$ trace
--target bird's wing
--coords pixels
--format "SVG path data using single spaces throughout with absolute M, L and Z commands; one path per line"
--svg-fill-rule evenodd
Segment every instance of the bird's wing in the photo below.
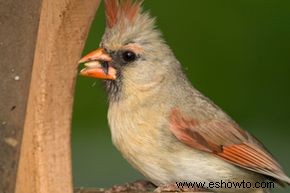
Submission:
M 265 149 L 261 143 L 248 133 L 245 131 L 240 129 L 234 122 L 217 120 L 205 120 L 201 121 L 190 119 L 184 116 L 176 109 L 172 110 L 170 118 L 171 122 L 170 129 L 177 139 L 189 146 L 196 149 L 214 154 L 219 157 L 233 164 L 273 178 L 280 182 L 285 182 L 290 184 L 290 179 L 286 176 L 281 167 Z

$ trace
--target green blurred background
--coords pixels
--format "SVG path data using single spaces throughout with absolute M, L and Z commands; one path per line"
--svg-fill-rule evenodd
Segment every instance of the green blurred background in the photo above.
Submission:
M 226 0 L 215 1 L 203 0 L 145 0 L 144 9 L 149 10 L 153 16 L 157 18 L 157 26 L 163 33 L 164 37 L 180 61 L 193 84 L 208 97 L 221 107 L 241 125 L 260 139 L 274 155 L 285 169 L 290 176 L 290 56 L 290 0 L 238 0 L 234 1 Z M 72 141 L 73 151 L 73 169 L 75 186 L 94 187 L 106 187 L 143 178 L 138 172 L 131 168 L 112 145 L 106 116 L 108 102 L 101 81 L 80 77 L 77 81 L 76 94 L 74 107 Z M 97 48 L 105 27 L 103 2 L 98 11 L 89 35 L 84 54 Z M 274 188 L 276 193 L 289 192 L 290 188 L 284 189 Z

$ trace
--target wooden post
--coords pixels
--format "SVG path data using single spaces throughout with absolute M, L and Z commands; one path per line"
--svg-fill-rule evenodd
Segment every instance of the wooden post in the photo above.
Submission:
M 99 0 L 42 0 L 37 41 L 34 56 L 33 67 L 25 120 L 23 138 L 21 149 L 16 188 L 16 193 L 72 193 L 71 151 L 70 148 L 70 131 L 75 80 L 77 73 L 77 62 L 80 57 L 89 28 L 99 4 Z

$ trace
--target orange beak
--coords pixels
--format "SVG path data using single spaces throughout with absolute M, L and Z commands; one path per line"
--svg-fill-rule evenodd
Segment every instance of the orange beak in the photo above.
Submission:
M 103 48 L 96 49 L 98 50 L 93 51 L 82 58 L 79 62 L 80 63 L 85 63 L 83 64 L 87 67 L 81 70 L 80 75 L 88 77 L 96 78 L 100 79 L 115 80 L 116 78 L 116 73 L 117 73 L 116 69 L 112 67 L 109 65 L 112 60 L 112 58 L 107 54 Z

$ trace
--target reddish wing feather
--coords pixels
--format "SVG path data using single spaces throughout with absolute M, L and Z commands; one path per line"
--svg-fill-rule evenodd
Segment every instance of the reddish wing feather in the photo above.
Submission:
M 258 141 L 251 136 L 246 132 L 242 130 L 234 123 L 229 121 L 207 120 L 200 121 L 184 118 L 178 109 L 173 109 L 171 115 L 171 127 L 170 129 L 177 139 L 189 146 L 202 151 L 210 152 L 223 159 L 236 165 L 274 178 L 278 180 L 290 183 L 290 179 L 285 175 L 280 166 L 264 148 L 260 145 Z

